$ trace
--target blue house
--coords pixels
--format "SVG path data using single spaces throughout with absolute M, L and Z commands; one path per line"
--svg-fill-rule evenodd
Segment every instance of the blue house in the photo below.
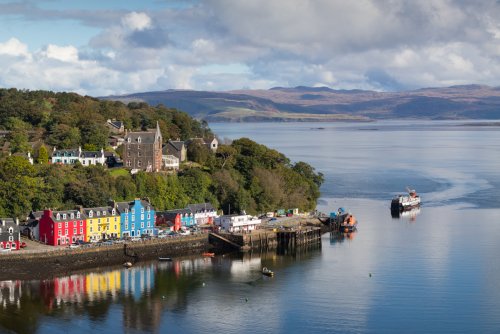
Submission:
M 164 212 L 163 213 L 164 216 L 174 221 L 177 216 L 180 217 L 180 222 L 181 228 L 188 228 L 196 225 L 196 222 L 194 213 L 189 209 L 175 209 L 173 210 L 168 210 Z
M 121 234 L 122 238 L 131 237 L 137 237 L 158 235 L 155 226 L 155 211 L 151 204 L 147 200 L 136 199 L 131 202 L 111 202 L 110 205 L 116 208 L 120 215 L 120 220 Z

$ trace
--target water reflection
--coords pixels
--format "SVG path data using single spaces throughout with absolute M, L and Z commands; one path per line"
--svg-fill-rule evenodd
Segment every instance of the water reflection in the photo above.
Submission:
M 409 210 L 401 211 L 395 210 L 391 210 L 391 214 L 392 218 L 397 219 L 404 219 L 409 221 L 410 222 L 414 222 L 416 221 L 417 215 L 419 215 L 421 211 L 420 207 L 416 207 Z
M 278 272 L 293 262 L 314 257 L 320 252 L 321 247 L 298 248 L 292 255 L 282 256 L 275 252 L 232 254 L 210 258 L 185 258 L 168 262 L 152 262 L 139 264 L 128 269 L 122 267 L 63 276 L 51 279 L 27 281 L 0 281 L 0 327 L 19 333 L 34 333 L 47 324 L 47 317 L 61 319 L 87 326 L 104 326 L 111 322 L 116 326 L 111 332 L 135 331 L 142 332 L 158 332 L 166 312 L 174 314 L 186 313 L 191 296 L 201 294 L 201 289 L 208 288 L 211 294 L 225 293 L 226 287 L 219 282 L 224 280 L 230 284 L 255 284 L 263 280 L 261 269 L 266 266 Z M 75 332 L 86 331 L 80 329 Z
M 343 243 L 341 242 L 347 241 L 345 240 L 351 241 L 355 238 L 358 232 L 355 228 L 354 230 L 350 232 L 346 232 L 336 231 L 330 232 L 330 244 Z

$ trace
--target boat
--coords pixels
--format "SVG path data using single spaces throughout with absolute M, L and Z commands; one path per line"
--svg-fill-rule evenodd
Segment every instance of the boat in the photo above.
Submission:
M 214 257 L 215 255 L 215 253 L 211 252 L 206 252 L 202 253 L 202 256 L 209 257 Z
M 172 261 L 172 258 L 168 257 L 159 257 L 158 260 L 161 261 L 168 261 L 168 262 Z
M 274 272 L 270 270 L 266 267 L 263 267 L 262 270 L 262 274 L 270 277 L 274 276 Z
M 419 207 L 421 202 L 420 196 L 417 194 L 415 190 L 408 188 L 407 187 L 408 195 L 397 195 L 392 199 L 391 204 L 391 211 L 402 211 L 409 210 L 413 208 Z
M 127 268 L 133 267 L 131 266 L 134 265 L 130 262 L 126 262 L 122 265 Z
M 337 227 L 339 231 L 347 233 L 355 231 L 357 227 L 357 222 L 356 218 L 352 214 L 341 207 L 335 212 L 330 213 L 330 223 Z

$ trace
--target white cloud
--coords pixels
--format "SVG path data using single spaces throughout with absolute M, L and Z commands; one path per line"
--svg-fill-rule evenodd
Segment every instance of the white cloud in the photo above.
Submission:
M 42 54 L 48 58 L 57 60 L 65 62 L 78 62 L 78 49 L 73 46 L 60 46 L 49 44 L 44 53 Z
M 27 57 L 31 56 L 29 54 L 27 45 L 20 42 L 17 38 L 11 38 L 4 43 L 0 43 L 0 55 L 5 55 L 17 57 Z
M 143 13 L 131 12 L 123 17 L 121 21 L 123 26 L 128 29 L 141 31 L 146 29 L 151 28 L 152 22 L 151 18 L 145 13 Z

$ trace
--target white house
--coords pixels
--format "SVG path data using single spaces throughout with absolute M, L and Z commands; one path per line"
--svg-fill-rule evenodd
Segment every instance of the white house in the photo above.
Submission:
M 74 164 L 78 161 L 84 166 L 95 165 L 99 164 L 104 166 L 106 160 L 103 149 L 99 151 L 82 151 L 81 146 L 77 149 L 67 149 L 57 150 L 55 146 L 52 154 L 51 163 L 56 164 Z
M 216 209 L 212 205 L 211 203 L 201 203 L 199 204 L 189 204 L 186 208 L 194 214 L 194 218 L 197 225 L 201 225 L 212 224 L 214 223 L 214 219 L 218 216 Z
M 241 232 L 245 231 L 246 232 L 254 230 L 258 228 L 261 223 L 261 219 L 259 219 L 250 215 L 242 214 L 233 214 L 231 215 L 224 215 L 219 217 L 215 219 L 215 225 L 218 226 L 228 232 Z

